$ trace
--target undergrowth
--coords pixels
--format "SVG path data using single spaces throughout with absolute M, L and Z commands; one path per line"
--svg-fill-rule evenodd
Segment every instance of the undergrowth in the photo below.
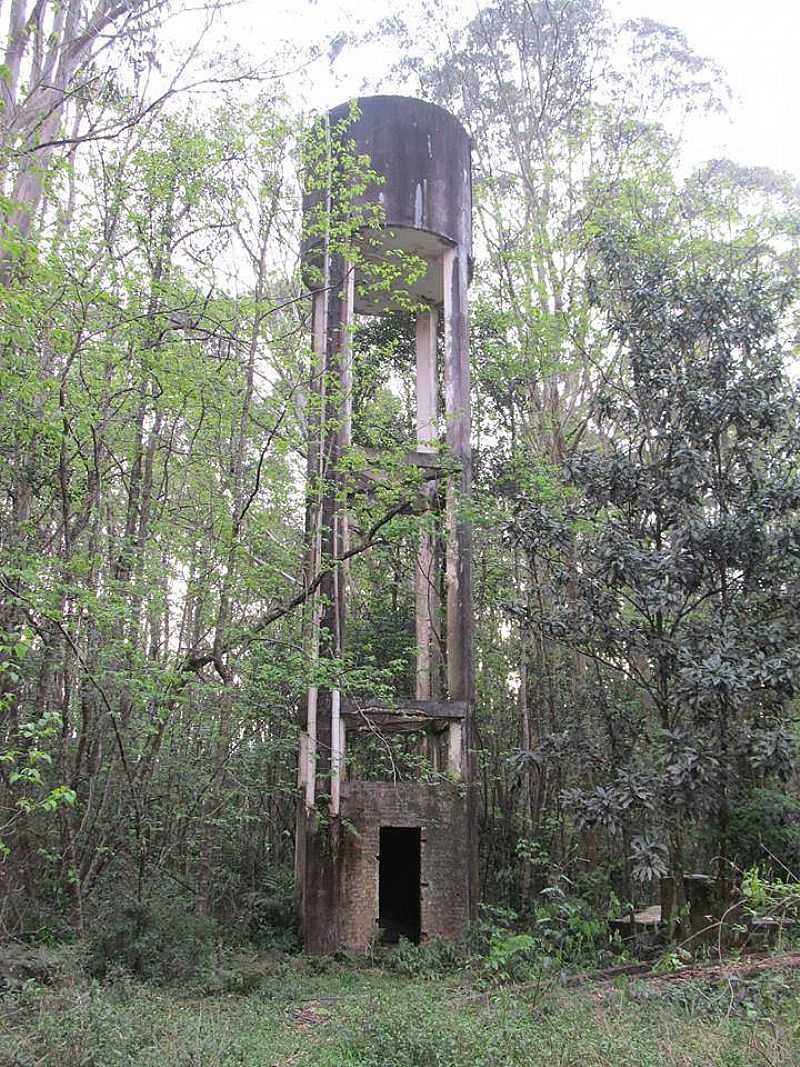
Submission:
M 484 985 L 474 971 L 454 965 L 439 948 L 439 961 L 451 969 L 433 982 L 430 975 L 407 977 L 400 962 L 412 955 L 402 946 L 391 968 L 377 968 L 372 961 L 327 961 L 326 968 L 314 967 L 306 957 L 232 956 L 225 961 L 225 981 L 201 978 L 191 985 L 155 986 L 117 971 L 102 982 L 79 973 L 51 987 L 31 979 L 0 998 L 0 1067 L 266 1067 L 552 1067 L 746 1067 L 763 1062 L 782 1067 L 800 1063 L 800 983 L 792 977 L 773 974 L 754 979 L 704 984 L 695 980 L 668 985 L 622 980 L 615 985 L 567 991 L 554 974 L 539 984 L 501 988 Z
M 175 920 L 177 905 L 157 900 L 141 911 L 123 911 L 84 947 L 18 946 L 0 959 L 0 1067 L 375 1067 L 678 1067 L 750 1067 L 755 1063 L 794 1067 L 800 1062 L 800 974 L 775 972 L 705 981 L 698 971 L 672 981 L 620 977 L 578 989 L 565 988 L 570 973 L 595 970 L 623 959 L 622 946 L 605 921 L 583 903 L 554 893 L 523 919 L 506 909 L 486 908 L 462 945 L 438 940 L 376 949 L 364 959 L 344 954 L 323 958 L 223 947 L 213 939 L 214 928 L 192 917 Z M 750 871 L 746 895 L 751 909 L 787 899 L 787 889 Z

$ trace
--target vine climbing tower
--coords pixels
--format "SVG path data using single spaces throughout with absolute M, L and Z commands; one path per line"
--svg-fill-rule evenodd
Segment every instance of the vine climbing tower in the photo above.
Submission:
M 370 531 L 354 530 L 350 518 L 353 372 L 352 331 L 354 317 L 413 307 L 416 320 L 416 440 L 402 460 L 420 473 L 417 510 L 442 507 L 441 539 L 421 522 L 414 567 L 416 654 L 414 691 L 397 700 L 353 696 L 322 670 L 308 692 L 301 729 L 296 857 L 296 880 L 301 931 L 307 952 L 365 951 L 374 940 L 457 938 L 476 911 L 476 819 L 472 761 L 473 661 L 473 614 L 469 509 L 471 476 L 467 297 L 471 266 L 471 182 L 469 137 L 456 119 L 440 107 L 409 98 L 376 95 L 331 111 L 319 138 L 329 166 L 305 197 L 304 272 L 312 297 L 313 370 L 309 403 L 309 501 L 307 519 L 307 570 L 309 653 L 315 661 L 340 660 L 347 651 L 348 565 L 358 547 L 369 542 Z M 411 729 L 427 738 L 434 774 L 412 781 L 360 781 L 350 769 L 347 742 L 366 730 L 381 736 Z M 351 254 L 338 238 L 343 214 L 352 222 Z M 368 166 L 368 177 L 356 179 L 353 164 L 331 165 L 346 158 Z M 368 457 L 380 476 L 381 454 Z

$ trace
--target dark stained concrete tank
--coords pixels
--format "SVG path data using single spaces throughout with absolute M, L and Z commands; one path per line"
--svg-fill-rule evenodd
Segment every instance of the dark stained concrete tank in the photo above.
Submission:
M 358 198 L 358 203 L 378 206 L 381 222 L 379 227 L 363 232 L 360 248 L 366 262 L 362 273 L 368 273 L 368 262 L 380 263 L 387 254 L 410 253 L 433 265 L 447 247 L 457 246 L 471 264 L 472 246 L 470 137 L 455 117 L 438 106 L 411 98 L 396 96 L 375 96 L 357 99 L 356 119 L 351 121 L 351 103 L 343 104 L 328 113 L 331 136 L 353 144 L 355 152 L 369 157 L 371 169 L 384 179 L 381 184 L 371 183 Z M 407 297 L 438 306 L 443 302 L 441 272 L 430 267 L 406 292 Z M 314 236 L 304 241 L 304 278 L 309 288 L 319 287 L 324 251 L 322 237 Z M 362 291 L 356 298 L 356 312 L 373 313 L 389 310 L 395 304 L 389 294 Z M 308 218 L 318 209 L 326 194 L 318 191 L 304 197 L 304 212 Z

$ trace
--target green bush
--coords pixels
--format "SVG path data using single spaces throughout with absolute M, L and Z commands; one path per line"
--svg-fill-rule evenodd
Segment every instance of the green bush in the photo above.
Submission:
M 780 791 L 768 788 L 757 788 L 732 810 L 730 818 L 730 854 L 739 867 L 744 869 L 756 866 L 762 869 L 768 869 L 776 876 L 783 877 L 788 873 L 800 881 L 800 800 Z
M 434 938 L 418 945 L 404 939 L 386 955 L 383 963 L 386 971 L 408 977 L 435 977 L 456 972 L 464 967 L 468 961 L 465 946 L 452 942 L 448 942 L 438 938 Z
M 240 900 L 240 912 L 243 925 L 244 941 L 263 950 L 272 950 L 284 952 L 294 952 L 300 948 L 296 923 L 296 908 L 293 870 L 282 867 L 275 867 L 269 871 L 258 891 L 243 896 Z
M 510 933 L 498 930 L 492 937 L 488 950 L 482 962 L 481 971 L 484 978 L 493 983 L 516 982 L 526 981 L 538 973 L 551 962 L 550 957 L 542 957 L 540 941 L 535 937 L 526 933 Z
M 88 939 L 88 970 L 92 976 L 101 978 L 120 970 L 139 978 L 158 983 L 193 977 L 213 956 L 216 924 L 212 918 L 194 912 L 185 900 L 161 897 L 141 902 L 131 901 L 105 907 L 93 924 L 95 931 Z
M 555 891 L 535 907 L 526 925 L 532 935 L 539 943 L 541 952 L 556 958 L 562 963 L 586 965 L 599 962 L 603 952 L 614 948 L 612 934 L 606 916 L 598 912 L 585 899 L 565 895 L 559 891 Z
M 520 982 L 539 977 L 548 970 L 558 967 L 597 965 L 619 955 L 619 948 L 606 917 L 595 910 L 590 903 L 580 897 L 566 896 L 560 889 L 541 894 L 539 901 L 526 916 L 521 917 L 508 908 L 481 906 L 481 919 L 470 929 L 467 943 L 479 960 L 482 977 L 492 983 Z

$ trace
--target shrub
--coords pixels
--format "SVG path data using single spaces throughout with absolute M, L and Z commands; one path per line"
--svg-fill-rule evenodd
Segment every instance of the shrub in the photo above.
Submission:
M 481 920 L 470 930 L 468 942 L 474 953 L 481 957 L 482 976 L 492 982 L 522 981 L 541 975 L 549 969 L 574 965 L 587 966 L 601 963 L 604 955 L 619 954 L 618 940 L 611 930 L 606 916 L 599 913 L 583 898 L 565 895 L 560 889 L 544 890 L 536 906 L 523 918 L 507 908 L 481 906 Z
M 3 943 L 0 947 L 0 991 L 15 991 L 33 985 L 64 987 L 76 984 L 82 977 L 82 962 L 80 949 L 74 945 L 51 946 L 39 945 L 32 946 L 20 941 Z
M 559 890 L 553 890 L 546 900 L 535 908 L 529 922 L 531 932 L 540 944 L 540 952 L 556 957 L 561 963 L 587 964 L 597 962 L 602 950 L 611 948 L 611 931 L 606 917 L 598 912 L 585 899 L 565 895 Z
M 269 949 L 285 952 L 294 952 L 300 948 L 296 923 L 296 909 L 293 870 L 282 867 L 275 867 L 268 872 L 259 891 L 244 895 L 239 901 L 246 942 L 263 950 Z
M 543 966 L 550 961 L 548 957 L 542 957 L 541 944 L 537 938 L 529 934 L 523 933 L 514 934 L 498 930 L 492 937 L 487 953 L 483 960 L 481 970 L 484 978 L 493 983 L 516 982 L 528 980 L 537 970 L 541 971 Z
M 757 866 L 781 877 L 789 873 L 800 880 L 800 801 L 784 792 L 768 788 L 757 788 L 732 810 L 730 820 L 730 855 L 742 869 Z
M 385 970 L 407 977 L 434 977 L 455 972 L 464 967 L 468 961 L 467 954 L 464 946 L 437 938 L 433 938 L 419 945 L 404 939 L 385 956 L 384 964 Z
M 88 970 L 94 977 L 101 977 L 120 969 L 139 978 L 159 983 L 192 977 L 212 957 L 216 924 L 212 919 L 194 912 L 185 900 L 160 897 L 143 902 L 131 901 L 107 907 L 94 923 L 96 932 L 88 938 Z

